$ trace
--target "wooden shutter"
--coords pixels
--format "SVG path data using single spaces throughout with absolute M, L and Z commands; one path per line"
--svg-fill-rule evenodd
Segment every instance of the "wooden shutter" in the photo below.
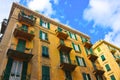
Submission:
M 105 59 L 104 55 L 101 56 L 102 61 L 106 60 Z
M 26 80 L 27 72 L 28 62 L 23 62 L 22 75 L 21 80 Z
M 73 42 L 72 43 L 73 48 L 75 51 L 75 46 Z
M 11 70 L 13 61 L 13 59 L 9 58 L 8 59 L 8 60 L 5 71 L 4 75 L 3 80 L 9 80 Z
M 69 35 L 71 39 L 72 37 L 71 32 L 69 32 Z
M 42 39 L 42 31 L 40 29 L 39 34 L 39 38 Z
M 74 35 L 76 40 L 77 40 L 77 37 L 75 33 Z
M 112 75 L 110 76 L 111 80 L 116 80 L 114 75 Z
M 81 49 L 79 45 L 78 44 L 79 52 L 81 52 Z
M 50 80 L 50 70 L 48 66 L 42 66 L 42 80 Z
M 48 23 L 48 29 L 50 29 L 50 23 L 48 21 L 47 25 Z
M 84 58 L 82 58 L 82 60 L 84 64 L 85 68 L 86 66 L 86 64 Z
M 88 56 L 88 50 L 89 49 L 85 48 L 86 53 Z
M 23 24 L 22 27 L 22 28 L 24 32 L 28 32 L 28 27 L 27 26 Z
M 79 66 L 80 64 L 78 58 L 78 56 L 76 56 L 76 59 Z
M 41 27 L 43 22 L 41 18 L 40 17 L 40 25 Z

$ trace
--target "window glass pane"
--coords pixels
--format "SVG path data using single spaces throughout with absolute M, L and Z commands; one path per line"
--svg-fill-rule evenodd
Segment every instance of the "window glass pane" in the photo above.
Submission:
M 44 33 L 42 33 L 42 39 L 45 40 L 46 38 L 46 34 Z
M 98 47 L 97 50 L 99 53 L 101 51 L 100 47 Z
M 106 60 L 105 59 L 105 56 L 103 54 L 101 57 L 102 61 Z
M 78 57 L 78 59 L 80 66 L 84 66 L 84 63 L 82 58 Z
M 111 80 L 116 80 L 114 75 L 112 75 L 110 76 Z
M 42 80 L 50 80 L 50 68 L 47 66 L 42 66 Z
M 105 66 L 107 71 L 110 71 L 111 70 L 109 65 L 107 63 Z
M 79 51 L 79 49 L 78 45 L 75 45 L 75 50 L 78 51 Z
M 47 22 L 43 21 L 42 24 L 43 27 L 48 28 L 47 26 Z

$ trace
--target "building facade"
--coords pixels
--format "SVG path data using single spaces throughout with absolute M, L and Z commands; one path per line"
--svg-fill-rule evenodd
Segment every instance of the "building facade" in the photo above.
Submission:
M 98 60 L 99 64 L 103 67 L 105 72 L 104 75 L 105 76 L 107 80 L 120 80 L 120 48 L 116 47 L 116 46 L 109 43 L 103 40 L 101 40 L 97 42 L 93 45 L 93 50 L 96 55 L 98 56 Z
M 2 80 L 98 80 L 100 79 L 96 79 L 96 74 L 98 78 L 99 77 L 104 74 L 99 74 L 97 68 L 94 68 L 93 63 L 90 61 L 94 60 L 91 58 L 93 53 L 91 48 L 92 44 L 90 42 L 90 37 L 80 32 L 70 28 L 53 20 L 53 19 L 48 18 L 38 13 L 27 8 L 16 3 L 13 3 L 9 17 L 6 28 L 5 32 L 3 35 L 0 45 L 0 76 Z

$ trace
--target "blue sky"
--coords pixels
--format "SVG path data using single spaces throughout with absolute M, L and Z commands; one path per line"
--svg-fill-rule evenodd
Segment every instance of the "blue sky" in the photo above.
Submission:
M 17 2 L 33 10 L 36 10 L 45 15 L 54 19 L 59 22 L 69 26 L 72 28 L 73 28 L 90 36 L 91 38 L 92 43 L 94 43 L 99 40 L 103 39 L 114 44 L 118 46 L 120 46 L 120 10 L 120 0 L 9 0 L 0 0 L 0 9 L 4 11 L 1 13 L 0 14 L 4 16 L 0 17 L 0 21 L 4 18 L 8 16 L 12 2 Z M 2 4 L 7 4 L 9 5 L 8 8 L 4 9 L 5 7 L 7 7 Z M 4 13 L 6 12 L 7 14 Z

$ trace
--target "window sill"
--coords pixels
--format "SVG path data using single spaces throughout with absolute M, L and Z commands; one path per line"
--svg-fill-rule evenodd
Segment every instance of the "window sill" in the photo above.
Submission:
M 40 39 L 40 40 L 49 44 L 51 43 L 49 41 Z

